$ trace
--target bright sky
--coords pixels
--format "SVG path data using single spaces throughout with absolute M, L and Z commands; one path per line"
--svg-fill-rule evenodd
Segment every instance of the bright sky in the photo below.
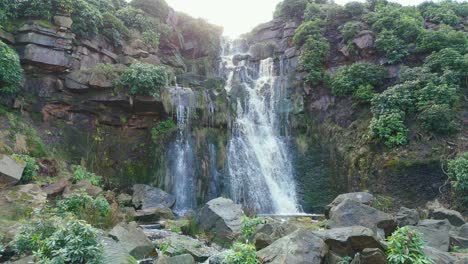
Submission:
M 210 22 L 224 27 L 224 35 L 235 37 L 248 32 L 260 23 L 266 22 L 272 19 L 272 15 L 276 5 L 280 0 L 166 0 L 171 7 L 178 11 L 184 12 L 194 17 L 201 17 L 206 19 Z M 396 2 L 406 5 L 417 5 L 425 0 L 393 0 Z M 339 4 L 344 4 L 351 0 L 334 0 Z

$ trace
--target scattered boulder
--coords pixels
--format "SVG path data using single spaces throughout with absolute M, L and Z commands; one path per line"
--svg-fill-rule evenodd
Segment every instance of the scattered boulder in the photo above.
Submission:
M 132 196 L 128 194 L 124 193 L 120 193 L 117 197 L 117 201 L 119 205 L 119 206 L 124 207 L 133 205 L 132 204 Z
M 138 222 L 143 223 L 153 223 L 158 221 L 162 219 L 171 219 L 169 220 L 175 219 L 175 217 L 171 209 L 167 208 L 148 208 L 150 209 L 138 210 L 136 211 L 134 215 L 134 219 Z
M 231 242 L 240 234 L 240 230 L 244 213 L 240 205 L 235 204 L 232 200 L 220 197 L 207 202 L 205 206 L 200 210 L 197 216 L 197 223 L 201 229 L 207 231 L 213 235 L 215 240 L 223 244 L 227 242 Z
M 429 246 L 425 246 L 423 250 L 426 256 L 431 259 L 434 264 L 453 264 L 456 260 L 457 259 L 448 253 Z
M 11 186 L 17 183 L 21 179 L 25 166 L 24 162 L 21 162 L 14 159 L 8 156 L 0 154 L 0 188 L 8 186 Z
M 335 228 L 326 230 L 314 231 L 314 234 L 323 239 L 328 246 L 330 250 L 336 253 L 341 256 L 352 255 L 365 249 L 366 248 L 381 248 L 381 246 L 373 231 L 368 228 L 360 226 L 352 226 L 348 227 Z
M 450 245 L 458 247 L 462 249 L 468 249 L 468 238 L 466 237 L 456 236 L 450 235 Z
M 83 191 L 95 198 L 96 197 L 103 192 L 102 188 L 92 185 L 90 181 L 88 180 L 82 180 L 74 184 L 66 187 L 63 192 L 63 197 L 67 198 L 68 197 L 74 193 L 81 192 Z
M 147 185 L 141 184 L 137 184 L 133 186 L 133 193 L 132 202 L 135 208 L 145 210 L 143 209 L 158 208 L 171 208 L 175 203 L 175 197 L 160 189 Z
M 64 16 L 54 16 L 53 18 L 54 24 L 60 27 L 66 28 L 67 29 L 71 28 L 71 26 L 73 23 L 72 19 L 70 17 Z
M 403 227 L 403 226 L 412 225 L 417 225 L 420 219 L 418 211 L 415 209 L 410 209 L 405 207 L 401 207 L 397 213 L 396 215 L 396 219 L 398 226 Z
M 195 261 L 191 254 L 184 254 L 182 255 L 180 255 L 172 257 L 168 257 L 164 256 L 159 259 L 154 263 L 157 264 L 195 264 Z
M 463 216 L 457 211 L 444 208 L 437 208 L 430 213 L 430 218 L 440 220 L 447 219 L 450 223 L 452 225 L 457 226 L 461 226 L 465 224 L 465 222 Z
M 366 248 L 361 252 L 360 257 L 360 264 L 386 264 L 387 262 L 387 257 L 385 253 L 379 248 Z
M 260 250 L 270 245 L 276 240 L 293 232 L 299 228 L 295 225 L 291 224 L 288 222 L 281 223 L 279 222 L 272 222 L 268 223 L 262 225 L 258 227 L 257 231 L 252 240 L 255 245 L 257 250 Z
M 127 248 L 124 248 L 122 244 L 108 237 L 100 237 L 100 241 L 103 246 L 103 258 L 104 264 L 113 264 L 117 263 L 126 264 L 132 264 L 136 263 L 136 262 L 135 258 L 130 255 L 126 249 Z
M 70 185 L 70 182 L 67 180 L 69 179 L 60 179 L 59 181 L 52 183 L 46 185 L 42 187 L 42 190 L 46 193 L 49 198 L 51 197 L 55 197 L 61 194 L 64 190 L 64 189 Z
M 468 238 L 468 224 L 465 224 L 463 225 L 459 228 L 459 236 Z
M 353 193 L 347 193 L 338 195 L 332 202 L 325 207 L 325 215 L 328 219 L 329 217 L 329 213 L 331 209 L 335 206 L 339 205 L 341 203 L 346 199 L 351 199 L 363 204 L 370 205 L 374 199 L 374 197 L 372 194 L 365 192 L 355 192 Z
M 350 199 L 345 199 L 344 201 L 330 210 L 329 226 L 333 228 L 337 227 L 356 226 L 363 226 L 371 229 L 379 235 L 379 230 L 383 230 L 386 236 L 390 235 L 396 228 L 396 221 L 388 214 L 354 200 Z
M 261 259 L 262 263 L 283 264 L 316 263 L 322 263 L 328 251 L 328 247 L 324 241 L 313 233 L 313 231 L 300 229 L 284 237 L 277 240 L 267 247 L 257 252 L 257 256 Z
M 374 38 L 372 32 L 366 30 L 361 32 L 353 39 L 353 43 L 360 49 L 365 49 L 372 48 L 374 44 Z
M 427 246 L 446 252 L 449 250 L 450 241 L 449 237 L 450 223 L 446 220 L 424 220 L 420 222 L 417 226 L 411 226 L 410 228 L 418 231 L 422 233 L 422 237 L 423 241 L 425 241 Z
M 155 250 L 150 240 L 146 236 L 144 232 L 139 228 L 135 222 L 129 223 L 120 223 L 111 230 L 109 234 L 112 238 L 116 239 L 129 254 L 138 259 L 142 259 L 155 253 Z

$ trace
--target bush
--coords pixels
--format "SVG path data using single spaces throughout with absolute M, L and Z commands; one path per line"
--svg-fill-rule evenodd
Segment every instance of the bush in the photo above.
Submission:
M 63 14 L 71 14 L 73 10 L 73 0 L 53 0 L 53 9 L 57 12 Z
M 370 85 L 360 85 L 357 90 L 353 93 L 353 99 L 357 100 L 360 103 L 370 103 L 375 94 L 373 87 Z
M 319 83 L 325 80 L 325 76 L 324 64 L 327 57 L 329 53 L 330 47 L 328 40 L 322 37 L 311 37 L 306 41 L 303 52 L 301 56 L 301 62 L 302 66 L 307 73 L 306 81 L 314 85 Z
M 354 2 L 349 2 L 345 4 L 344 9 L 344 11 L 353 17 L 357 16 L 361 16 L 364 12 L 366 8 L 365 4 L 360 2 L 358 2 L 352 1 Z
M 246 244 L 238 243 L 238 242 L 234 244 L 230 250 L 226 252 L 224 260 L 227 264 L 257 264 L 261 263 L 257 258 L 255 246 L 251 244 Z
M 159 45 L 160 39 L 158 34 L 152 31 L 147 31 L 142 34 L 142 39 L 145 44 L 154 49 L 158 49 Z
M 28 155 L 18 154 L 14 154 L 13 157 L 25 163 L 25 168 L 22 175 L 20 182 L 21 183 L 27 183 L 34 179 L 36 177 L 40 167 L 39 166 L 34 158 Z
M 389 264 L 407 264 L 411 263 L 426 264 L 431 264 L 432 262 L 424 255 L 423 249 L 425 245 L 422 239 L 422 235 L 416 230 L 411 230 L 407 227 L 403 227 L 396 230 L 388 239 L 388 245 L 387 252 Z
M 387 147 L 392 148 L 400 145 L 404 145 L 408 142 L 407 135 L 408 131 L 404 123 L 404 112 L 390 112 L 389 113 L 385 113 L 372 118 L 370 125 L 370 129 L 373 136 L 383 141 Z
M 429 106 L 422 110 L 418 117 L 422 122 L 423 126 L 426 130 L 435 132 L 441 134 L 449 134 L 455 132 L 457 128 L 457 125 L 455 121 L 455 113 L 449 105 L 444 104 L 438 105 L 440 104 L 434 104 Z
M 308 3 L 308 1 L 306 0 L 283 0 L 283 2 L 281 2 L 277 5 L 274 13 L 274 17 L 283 17 L 295 19 L 302 19 L 305 10 Z
M 369 63 L 354 63 L 353 65 L 340 67 L 332 78 L 331 81 L 332 93 L 337 96 L 344 96 L 352 94 L 357 90 L 359 86 L 363 85 L 365 86 L 369 85 L 375 88 L 377 86 L 382 84 L 386 73 L 385 69 L 379 66 Z
M 19 232 L 16 234 L 12 243 L 16 252 L 21 255 L 36 252 L 41 248 L 43 244 L 53 233 L 57 231 L 60 221 L 59 217 L 40 217 L 31 220 L 26 223 L 19 228 Z
M 360 22 L 350 21 L 351 22 L 346 22 L 340 32 L 342 35 L 344 42 L 348 43 L 349 42 L 353 40 L 356 35 L 356 34 L 360 32 L 362 26 Z
M 391 29 L 398 38 L 405 41 L 408 44 L 412 43 L 420 34 L 424 27 L 424 21 L 419 13 L 416 8 L 412 7 L 396 7 L 391 5 L 387 5 L 371 15 L 366 17 L 367 22 L 372 23 L 372 28 L 375 32 L 379 33 L 385 30 L 389 30 Z
M 150 64 L 142 63 L 137 63 L 131 65 L 122 75 L 120 79 L 120 84 L 128 88 L 129 88 L 129 94 L 134 95 L 149 95 L 158 98 L 160 97 L 160 88 L 166 85 L 167 79 L 166 73 L 164 67 L 155 66 Z
M 312 2 L 307 4 L 306 9 L 304 13 L 304 21 L 310 21 L 315 19 L 319 19 L 322 17 L 321 6 L 316 3 Z
M 3 93 L 10 94 L 16 92 L 21 84 L 22 78 L 22 70 L 19 58 L 16 52 L 6 44 L 0 41 L 0 92 Z
M 21 17 L 25 17 L 50 20 L 52 17 L 52 1 L 50 0 L 28 0 L 24 1 L 17 1 L 17 8 L 18 16 Z
M 101 13 L 96 6 L 90 4 L 84 0 L 74 0 L 73 12 L 71 13 L 71 17 L 73 21 L 72 27 L 72 31 L 79 37 L 84 38 L 91 38 L 97 35 L 100 29 L 103 25 L 103 19 Z
M 247 240 L 257 232 L 257 226 L 260 224 L 264 223 L 264 219 L 260 217 L 253 218 L 245 217 L 242 220 L 241 230 L 241 234 L 244 239 Z
M 133 0 L 130 5 L 138 9 L 143 10 L 147 13 L 155 17 L 160 19 L 165 20 L 169 13 L 169 9 L 170 9 L 167 3 L 163 0 Z
M 468 202 L 468 152 L 466 152 L 453 159 L 448 162 L 448 173 L 451 184 L 456 193 L 460 195 L 460 196 L 464 202 Z
M 152 128 L 151 133 L 152 139 L 154 143 L 158 143 L 159 142 L 167 139 L 169 135 L 176 131 L 177 127 L 173 120 L 169 119 L 164 121 L 159 122 L 156 126 Z
M 468 36 L 465 32 L 453 30 L 450 26 L 445 25 L 441 25 L 438 30 L 423 30 L 417 41 L 417 50 L 421 52 L 436 51 L 446 48 L 452 48 L 462 53 L 466 53 L 468 45 Z
M 436 23 L 441 23 L 454 26 L 458 24 L 460 20 L 456 13 L 450 7 L 446 5 L 433 4 L 429 6 L 428 6 L 423 13 L 424 18 L 429 21 Z
M 374 116 L 378 116 L 390 112 L 395 112 L 414 113 L 416 109 L 415 104 L 416 99 L 413 91 L 416 84 L 415 82 L 406 82 L 388 88 L 380 94 L 376 95 L 372 100 L 372 105 L 371 109 Z
M 112 14 L 108 12 L 103 14 L 103 27 L 102 32 L 107 38 L 113 42 L 115 46 L 122 46 L 123 44 L 123 39 L 125 39 L 129 37 L 130 36 L 130 32 L 123 22 Z
M 447 105 L 452 108 L 458 100 L 457 89 L 456 87 L 445 84 L 437 85 L 433 83 L 430 83 L 424 87 L 416 92 L 417 106 L 421 109 L 425 108 L 430 105 L 435 104 L 443 105 Z
M 424 66 L 429 68 L 433 72 L 441 73 L 445 70 L 451 70 L 459 73 L 461 79 L 464 74 L 466 77 L 466 69 L 468 66 L 468 60 L 458 51 L 452 48 L 446 48 L 436 52 L 434 52 L 425 59 Z
M 377 50 L 385 55 L 388 60 L 388 63 L 393 64 L 399 62 L 406 57 L 409 53 L 405 42 L 396 36 L 393 31 L 389 30 L 385 30 L 378 34 L 375 43 Z
M 83 180 L 89 180 L 92 185 L 97 186 L 101 186 L 102 177 L 95 174 L 86 170 L 87 169 L 83 167 L 78 165 L 74 165 L 73 167 L 72 165 L 73 173 L 73 181 L 76 182 Z
M 303 45 L 309 38 L 319 36 L 323 22 L 322 20 L 316 19 L 318 20 L 314 20 L 303 23 L 297 28 L 293 37 L 293 41 L 295 45 L 299 47 Z

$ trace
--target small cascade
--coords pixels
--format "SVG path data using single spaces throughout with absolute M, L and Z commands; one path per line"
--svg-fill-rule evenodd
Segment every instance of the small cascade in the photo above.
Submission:
M 281 133 L 282 128 L 287 125 L 286 119 L 289 106 L 285 94 L 285 86 L 286 82 L 282 75 L 282 66 L 278 72 L 272 57 L 261 61 L 258 66 L 249 62 L 245 47 L 236 43 L 228 43 L 224 49 L 222 69 L 227 80 L 225 91 L 231 94 L 235 94 L 237 109 L 236 117 L 231 128 L 231 137 L 229 141 L 227 153 L 227 168 L 230 181 L 230 190 L 231 196 L 236 202 L 240 202 L 259 213 L 290 214 L 298 213 L 299 211 L 291 159 L 288 150 L 286 139 Z

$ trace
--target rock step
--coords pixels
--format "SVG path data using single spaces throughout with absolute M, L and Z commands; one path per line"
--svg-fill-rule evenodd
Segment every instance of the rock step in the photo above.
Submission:
M 258 214 L 259 217 L 281 218 L 289 219 L 290 218 L 310 218 L 313 220 L 323 220 L 325 219 L 325 215 L 323 214 L 311 214 L 303 213 L 300 213 L 296 214 Z

